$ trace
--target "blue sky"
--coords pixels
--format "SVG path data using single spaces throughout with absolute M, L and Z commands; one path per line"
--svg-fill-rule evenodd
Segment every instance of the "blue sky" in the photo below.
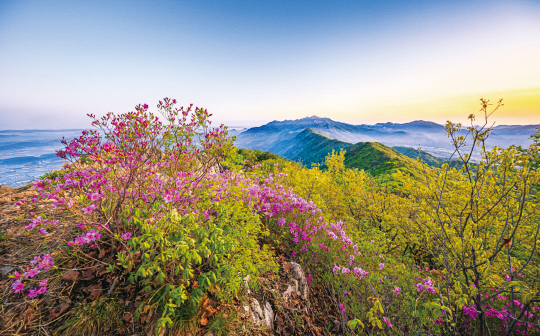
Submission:
M 501 123 L 540 123 L 540 3 L 528 1 L 237 1 L 46 1 L 0 1 L 0 129 L 57 128 L 88 127 L 87 113 L 127 112 L 140 102 L 155 106 L 160 98 L 171 97 L 186 105 L 190 103 L 208 108 L 216 121 L 234 125 L 254 125 L 273 120 L 293 119 L 316 115 L 352 123 L 399 122 L 423 119 L 442 123 L 449 119 L 460 121 L 477 109 L 478 98 L 505 99 L 507 106 L 496 116 Z

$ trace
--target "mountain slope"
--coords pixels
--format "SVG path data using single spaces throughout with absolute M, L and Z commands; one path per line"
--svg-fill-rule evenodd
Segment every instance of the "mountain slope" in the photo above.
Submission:
M 397 171 L 417 177 L 423 176 L 424 170 L 421 163 L 406 156 L 392 148 L 377 142 L 361 142 L 349 147 L 345 155 L 345 167 L 352 168 L 362 169 L 370 173 L 374 176 L 396 173 Z
M 440 168 L 443 164 L 447 162 L 447 160 L 435 156 L 422 150 L 415 149 L 410 147 L 398 146 L 394 146 L 393 149 L 406 156 L 412 159 L 417 160 L 419 157 L 425 163 L 430 166 Z
M 346 149 L 345 160 L 345 167 L 350 168 L 362 169 L 375 176 L 380 175 L 391 174 L 398 171 L 415 176 L 420 176 L 423 170 L 421 164 L 417 161 L 406 156 L 391 148 L 380 143 L 372 142 L 362 142 L 355 144 L 348 143 L 334 139 L 329 138 L 327 134 L 319 130 L 308 128 L 297 134 L 294 138 L 278 142 L 273 147 L 275 153 L 293 161 L 299 161 L 304 165 L 309 166 L 314 163 L 324 164 L 324 158 L 334 150 L 338 152 L 342 149 Z
M 326 156 L 334 150 L 337 151 L 351 147 L 353 144 L 348 143 L 338 140 L 329 138 L 328 135 L 323 132 L 316 129 L 307 128 L 301 132 L 292 139 L 279 142 L 273 146 L 273 151 L 278 154 L 293 161 L 299 161 L 308 166 L 312 163 L 318 163 L 323 164 Z

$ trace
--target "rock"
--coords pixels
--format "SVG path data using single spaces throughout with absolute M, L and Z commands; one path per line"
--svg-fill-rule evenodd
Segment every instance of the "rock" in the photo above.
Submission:
M 252 293 L 251 292 L 249 288 L 249 286 L 250 276 L 248 275 L 242 280 L 244 281 L 246 290 L 248 295 Z
M 10 272 L 14 270 L 14 268 L 13 267 L 5 266 L 0 268 L 0 279 L 4 277 L 10 273 Z
M 293 262 L 288 263 L 283 263 L 287 265 L 286 269 L 288 269 L 289 277 L 291 280 L 288 285 L 287 290 L 283 294 L 287 296 L 292 296 L 293 293 L 305 300 L 309 299 L 308 298 L 308 290 L 307 279 L 304 272 L 299 264 Z
M 308 298 L 309 290 L 307 282 L 307 278 L 302 268 L 298 263 L 292 262 L 283 262 L 284 270 L 285 270 L 288 288 L 283 293 L 274 282 L 264 278 L 260 279 L 263 289 L 272 293 L 269 297 L 273 297 L 277 306 L 286 305 L 287 309 L 301 311 L 308 314 L 310 304 Z M 274 334 L 274 321 L 276 318 L 271 304 L 267 300 L 263 303 L 252 297 L 255 293 L 250 292 L 248 284 L 250 280 L 247 276 L 244 280 L 247 295 L 247 299 L 243 304 L 239 311 L 240 315 L 250 321 L 250 325 L 255 329 L 261 330 L 264 334 Z M 296 303 L 290 306 L 290 300 L 292 300 Z
M 13 188 L 7 185 L 3 184 L 4 185 L 0 185 L 0 194 L 3 194 L 8 192 L 12 190 L 13 190 Z
M 0 204 L 8 203 L 12 201 L 11 198 L 7 197 L 3 198 L 0 198 Z
M 262 309 L 258 300 L 254 298 L 249 298 L 249 305 L 243 306 L 246 317 L 254 324 L 255 328 L 256 327 L 266 331 L 273 331 L 274 327 L 273 323 L 274 319 L 274 314 L 271 306 L 269 302 L 266 302 Z

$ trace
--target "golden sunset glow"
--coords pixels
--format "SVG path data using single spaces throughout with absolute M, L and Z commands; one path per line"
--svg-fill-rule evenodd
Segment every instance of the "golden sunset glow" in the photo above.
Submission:
M 499 99 L 503 99 L 503 105 L 489 119 L 497 124 L 540 124 L 540 88 L 531 89 L 500 91 L 494 91 L 481 94 L 470 94 L 410 104 L 403 104 L 389 105 L 384 107 L 374 108 L 368 112 L 373 116 L 373 122 L 383 119 L 392 120 L 396 122 L 402 122 L 411 121 L 411 115 L 418 119 L 431 120 L 440 123 L 444 123 L 448 120 L 463 123 L 467 122 L 467 117 L 472 113 L 477 115 L 477 119 L 482 117 L 478 113 L 480 108 L 479 99 L 482 98 L 489 99 L 491 103 L 496 104 Z

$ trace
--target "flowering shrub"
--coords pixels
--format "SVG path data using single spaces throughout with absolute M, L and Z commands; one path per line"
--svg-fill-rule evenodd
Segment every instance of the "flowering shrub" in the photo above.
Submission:
M 229 299 L 238 293 L 242 277 L 276 269 L 267 247 L 258 245 L 257 240 L 264 232 L 250 206 L 244 203 L 234 203 L 241 189 L 235 185 L 219 187 L 216 175 L 219 171 L 218 161 L 232 146 L 233 139 L 227 138 L 226 127 L 210 128 L 207 111 L 199 108 L 175 108 L 176 101 L 166 98 L 157 106 L 166 120 L 165 124 L 148 110 L 148 105 L 139 105 L 134 112 L 117 115 L 110 113 L 92 123 L 98 130 L 84 131 L 80 137 L 70 141 L 62 140 L 66 147 L 57 154 L 70 162 L 65 169 L 53 179 L 46 178 L 34 181 L 33 185 L 39 193 L 33 200 L 52 199 L 51 206 L 70 213 L 80 222 L 70 230 L 76 232 L 66 243 L 69 252 L 87 256 L 94 248 L 103 253 L 108 250 L 114 251 L 116 262 L 107 269 L 120 277 L 126 272 L 127 281 L 143 287 L 148 293 L 148 300 L 160 304 L 162 315 L 160 326 L 171 323 L 183 306 L 194 307 L 211 288 L 219 298 Z M 31 264 L 38 264 L 23 274 L 15 273 L 15 280 L 11 286 L 15 294 L 23 291 L 26 283 L 54 266 L 53 254 L 44 254 L 33 259 Z M 58 224 L 58 220 L 38 215 L 27 225 L 27 229 L 47 234 L 47 229 Z M 45 277 L 36 287 L 29 290 L 26 296 L 33 298 L 47 290 Z M 223 182 L 234 177 L 230 173 Z

